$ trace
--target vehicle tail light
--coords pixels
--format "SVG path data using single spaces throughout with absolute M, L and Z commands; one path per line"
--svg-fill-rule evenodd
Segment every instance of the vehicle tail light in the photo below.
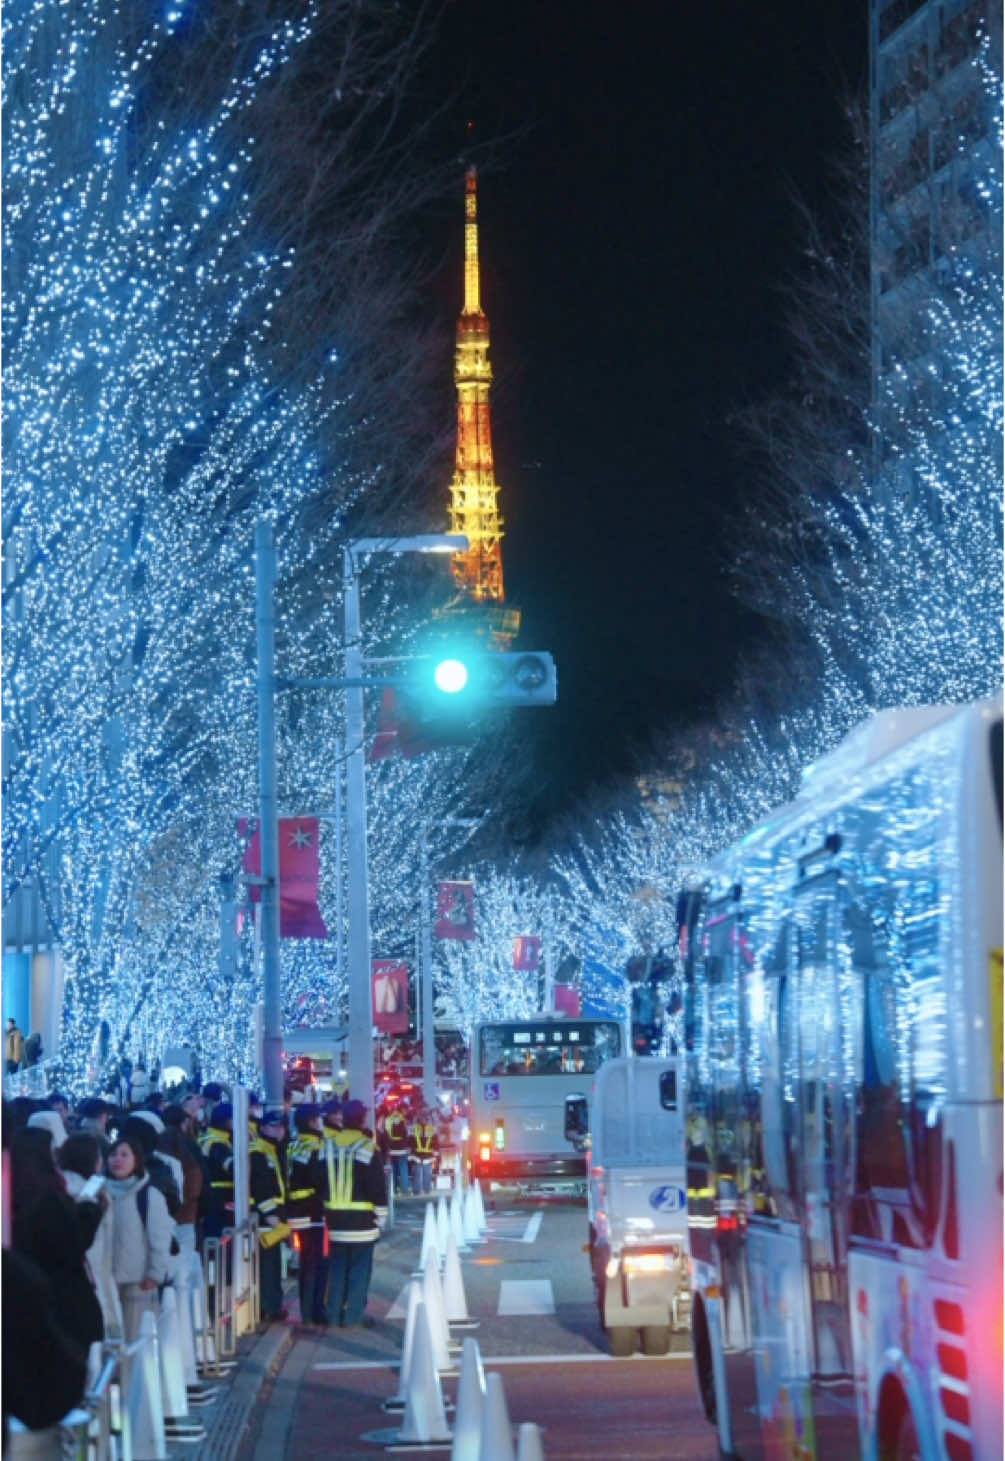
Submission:
M 672 1264 L 670 1254 L 661 1253 L 635 1253 L 627 1254 L 624 1259 L 624 1266 L 627 1273 L 651 1274 L 664 1272 Z
M 499 1118 L 496 1122 L 494 1137 L 494 1143 L 496 1150 L 501 1151 L 505 1150 L 505 1130 L 503 1118 Z
M 490 1145 L 482 1145 L 480 1148 L 480 1160 L 487 1163 L 491 1158 L 492 1154 L 492 1149 Z

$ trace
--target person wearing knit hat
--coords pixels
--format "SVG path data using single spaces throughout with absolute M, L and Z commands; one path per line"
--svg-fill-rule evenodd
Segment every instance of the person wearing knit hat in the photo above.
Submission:
M 342 1104 L 336 1097 L 324 1103 L 321 1109 L 324 1128 L 341 1129 L 343 1124 L 343 1111 Z
M 51 1140 L 53 1153 L 57 1152 L 67 1138 L 67 1132 L 62 1118 L 56 1110 L 44 1110 L 32 1113 L 28 1118 L 27 1125 L 32 1128 L 41 1128 L 49 1132 Z
M 206 1163 L 206 1183 L 204 1190 L 207 1199 L 203 1227 L 203 1237 L 220 1237 L 224 1228 L 232 1225 L 234 1218 L 234 1196 L 233 1109 L 231 1103 L 218 1100 L 212 1108 L 208 1127 L 199 1144 Z
M 330 1298 L 334 1321 L 341 1327 L 361 1326 L 371 1327 L 374 1321 L 365 1314 L 375 1246 L 388 1217 L 388 1200 L 383 1161 L 365 1126 L 366 1108 L 359 1100 L 350 1100 L 343 1107 L 343 1130 L 331 1132 L 325 1145 L 326 1179 L 324 1205 L 330 1252 Z
M 251 1209 L 258 1214 L 260 1225 L 259 1269 L 261 1302 L 260 1311 L 262 1320 L 284 1319 L 288 1316 L 282 1305 L 282 1280 L 281 1233 L 290 1234 L 284 1219 L 285 1185 L 283 1176 L 286 1127 L 283 1111 L 274 1109 L 263 1110 L 249 1149 L 249 1196 Z
M 324 1217 L 323 1196 L 326 1179 L 321 1114 L 320 1107 L 311 1103 L 304 1103 L 295 1108 L 294 1115 L 296 1133 L 287 1150 L 287 1222 L 298 1236 L 300 1253 L 299 1283 L 301 1323 L 328 1324 L 327 1297 L 329 1266 L 322 1227 Z
M 122 1128 L 121 1136 L 139 1146 L 143 1152 L 144 1164 L 152 1185 L 163 1194 L 173 1224 L 180 1210 L 183 1176 L 180 1166 L 176 1161 L 157 1152 L 157 1135 L 164 1130 L 164 1124 L 154 1112 L 136 1110 L 128 1116 Z

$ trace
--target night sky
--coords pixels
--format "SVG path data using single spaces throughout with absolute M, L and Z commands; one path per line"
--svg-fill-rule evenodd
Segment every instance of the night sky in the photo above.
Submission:
M 551 0 L 453 0 L 433 59 L 459 133 L 470 118 L 480 139 L 507 138 L 480 173 L 482 301 L 490 322 L 495 383 L 492 401 L 496 466 L 506 527 L 504 567 L 508 598 L 524 611 L 520 645 L 553 650 L 559 668 L 559 703 L 553 710 L 523 713 L 556 807 L 632 763 L 633 749 L 662 724 L 702 720 L 730 685 L 740 653 L 764 635 L 764 625 L 731 598 L 725 573 L 725 529 L 750 490 L 749 446 L 729 418 L 737 408 L 782 384 L 788 371 L 780 289 L 798 261 L 800 244 L 792 193 L 823 210 L 829 203 L 827 164 L 842 142 L 841 97 L 865 78 L 867 1 L 826 6 L 792 0 L 769 3 L 572 5 Z M 456 231 L 437 284 L 446 309 L 460 308 L 461 178 L 455 208 L 438 215 Z

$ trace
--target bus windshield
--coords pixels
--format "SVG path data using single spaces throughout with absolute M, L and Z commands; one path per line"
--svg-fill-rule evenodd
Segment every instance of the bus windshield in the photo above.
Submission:
M 485 1076 L 495 1075 L 592 1074 L 605 1061 L 621 1054 L 621 1033 L 617 1023 L 576 1020 L 558 1021 L 549 1020 L 541 1022 L 527 1021 L 499 1023 L 480 1030 L 478 1055 L 480 1075 Z

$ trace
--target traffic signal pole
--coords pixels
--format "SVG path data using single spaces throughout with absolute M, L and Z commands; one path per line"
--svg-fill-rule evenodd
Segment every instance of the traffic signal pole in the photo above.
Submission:
M 346 744 L 347 913 L 348 917 L 347 961 L 349 1003 L 348 1032 L 350 1096 L 364 1103 L 370 1120 L 374 1120 L 373 1024 L 368 897 L 368 869 L 365 788 L 364 689 L 363 673 L 359 572 L 357 560 L 350 547 L 343 552 L 343 587 Z
M 276 558 L 272 522 L 259 518 L 255 527 L 256 614 L 257 646 L 257 709 L 259 764 L 259 814 L 261 894 L 260 913 L 263 983 L 263 1072 L 267 1104 L 281 1107 L 283 1091 L 279 943 L 279 860 L 276 775 L 275 718 L 275 640 L 274 587 L 276 572 Z

